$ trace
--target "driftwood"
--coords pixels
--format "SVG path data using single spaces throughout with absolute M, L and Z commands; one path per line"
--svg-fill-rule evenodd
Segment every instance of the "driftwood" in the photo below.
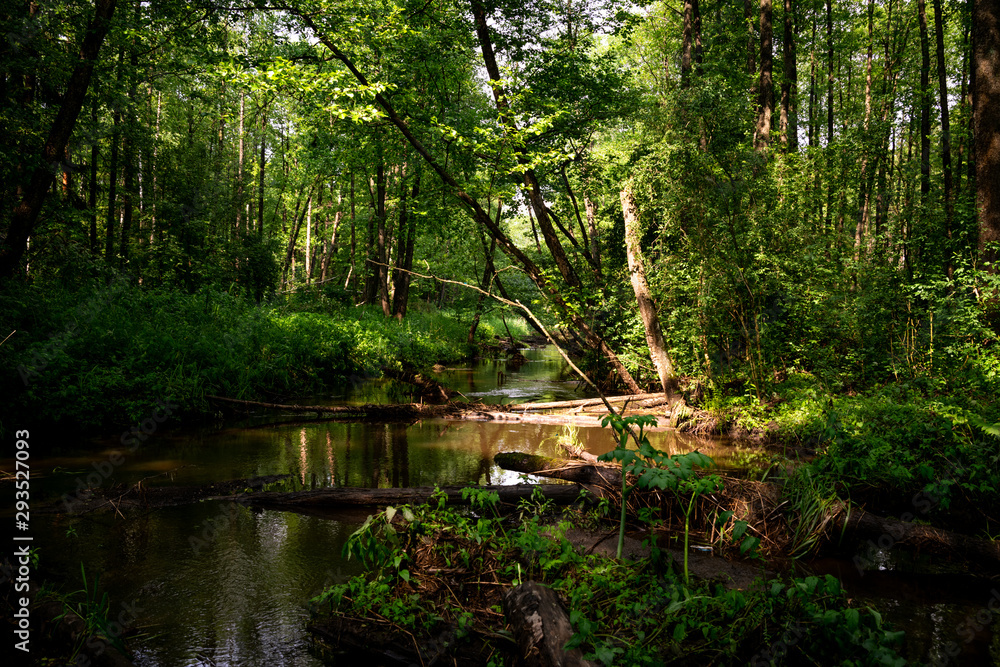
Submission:
M 345 487 L 285 493 L 269 492 L 248 494 L 235 498 L 241 503 L 263 508 L 299 511 L 310 509 L 330 509 L 346 507 L 367 507 L 424 503 L 430 501 L 435 489 L 430 487 L 394 488 L 371 489 L 367 488 Z M 482 490 L 495 492 L 499 495 L 501 503 L 512 504 L 524 499 L 530 499 L 537 488 L 546 498 L 558 503 L 570 504 L 579 498 L 579 490 L 571 485 L 545 485 L 521 484 L 504 486 L 479 486 Z M 439 489 L 446 495 L 448 503 L 454 505 L 469 504 L 462 496 L 463 487 L 450 486 Z
M 557 594 L 550 589 L 533 582 L 528 582 L 510 590 L 503 598 L 503 609 L 517 641 L 519 654 L 517 664 L 526 667 L 589 667 L 594 663 L 584 660 L 580 649 L 564 650 L 564 646 L 574 634 L 568 615 Z

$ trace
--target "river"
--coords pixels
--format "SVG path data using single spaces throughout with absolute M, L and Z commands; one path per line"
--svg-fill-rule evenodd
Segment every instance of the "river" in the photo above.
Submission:
M 99 574 L 101 590 L 110 595 L 112 617 L 121 616 L 139 635 L 129 639 L 137 665 L 324 665 L 312 647 L 305 626 L 310 616 L 305 603 L 329 584 L 343 582 L 360 569 L 340 556 L 345 539 L 364 521 L 366 512 L 348 512 L 334 519 L 274 511 L 256 511 L 228 502 L 204 502 L 140 513 L 75 515 L 33 514 L 32 529 L 41 560 L 38 576 L 69 592 L 83 587 L 82 567 L 90 587 Z M 205 429 L 165 428 L 154 433 L 136 452 L 127 452 L 115 439 L 66 444 L 57 455 L 32 461 L 34 504 L 74 491 L 78 479 L 99 469 L 114 471 L 103 484 L 197 484 L 264 475 L 291 474 L 291 488 L 340 486 L 399 487 L 476 483 L 511 484 L 527 477 L 495 467 L 492 455 L 503 450 L 557 455 L 559 439 L 573 438 L 597 455 L 614 447 L 607 429 L 429 419 L 413 424 L 344 423 L 270 414 Z M 481 361 L 466 368 L 445 370 L 437 377 L 472 400 L 492 403 L 561 400 L 584 396 L 565 363 L 552 348 L 523 350 L 529 361 L 516 369 L 501 359 Z M 409 400 L 407 387 L 390 382 L 363 380 L 327 396 L 308 397 L 308 403 L 344 404 Z M 727 466 L 740 449 L 723 440 L 693 440 L 665 430 L 651 433 L 652 444 L 673 453 L 699 448 Z M 966 607 L 956 601 L 950 608 L 904 606 L 911 626 L 948 627 Z M 915 652 L 925 654 L 945 642 L 932 632 Z M 891 612 L 896 599 L 875 596 L 872 601 Z M 853 595 L 864 596 L 865 584 L 852 583 Z M 119 454 L 122 464 L 109 467 Z

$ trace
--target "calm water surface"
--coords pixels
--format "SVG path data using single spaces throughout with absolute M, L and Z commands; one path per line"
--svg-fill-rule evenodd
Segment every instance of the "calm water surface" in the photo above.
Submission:
M 334 520 L 275 511 L 254 512 L 232 503 L 213 501 L 120 516 L 107 513 L 78 516 L 36 515 L 32 526 L 42 559 L 41 575 L 68 591 L 82 588 L 81 563 L 91 583 L 96 575 L 113 602 L 113 617 L 126 608 L 145 635 L 131 641 L 139 665 L 319 665 L 304 628 L 309 617 L 306 602 L 330 584 L 341 582 L 358 571 L 354 562 L 341 559 L 341 549 L 348 536 L 363 522 L 367 512 L 352 511 Z M 339 423 L 268 414 L 209 431 L 187 432 L 175 429 L 155 433 L 135 452 L 124 451 L 116 441 L 96 442 L 85 448 L 68 448 L 47 459 L 33 461 L 33 470 L 44 476 L 32 488 L 52 498 L 75 489 L 77 481 L 118 453 L 125 458 L 105 484 L 204 484 L 216 481 L 275 474 L 292 474 L 294 488 L 341 486 L 398 487 L 476 483 L 510 484 L 531 478 L 497 468 L 491 461 L 499 450 L 557 455 L 559 439 L 575 438 L 596 454 L 614 446 L 608 430 L 596 428 L 569 429 L 545 425 L 429 420 L 412 424 Z M 492 403 L 562 400 L 584 397 L 554 349 L 524 350 L 529 362 L 517 368 L 500 359 L 443 371 L 436 377 L 473 401 Z M 362 380 L 336 394 L 302 399 L 300 403 L 351 404 L 411 400 L 408 386 Z M 652 433 L 653 444 L 675 452 L 692 448 L 692 443 L 669 432 Z M 700 442 L 703 450 L 725 461 L 732 447 Z
M 330 584 L 342 582 L 359 571 L 355 562 L 341 559 L 343 542 L 364 520 L 367 511 L 352 511 L 331 519 L 272 511 L 255 512 L 233 503 L 212 501 L 119 517 L 108 513 L 75 516 L 33 514 L 32 530 L 41 556 L 41 576 L 68 591 L 82 588 L 81 564 L 92 584 L 96 574 L 112 601 L 112 617 L 125 609 L 144 636 L 131 640 L 139 665 L 324 665 L 312 648 L 304 628 L 310 616 L 305 603 Z M 558 456 L 560 440 L 573 438 L 597 455 L 614 447 L 607 429 L 524 424 L 431 420 L 411 424 L 339 423 L 268 414 L 208 431 L 169 430 L 155 433 L 137 452 L 123 451 L 116 441 L 96 442 L 32 462 L 32 503 L 42 504 L 39 493 L 53 498 L 76 488 L 76 482 L 117 453 L 125 458 L 106 484 L 200 484 L 259 475 L 291 474 L 293 487 L 402 487 L 475 483 L 512 484 L 529 477 L 501 470 L 491 463 L 495 453 L 510 450 Z M 581 398 L 583 394 L 554 349 L 525 350 L 530 361 L 517 369 L 501 359 L 444 371 L 436 377 L 474 401 L 502 403 Z M 914 633 L 910 656 L 939 655 L 951 629 L 971 606 L 966 598 L 911 602 L 906 596 L 877 593 L 872 601 Z M 350 404 L 412 400 L 408 386 L 361 379 L 337 394 L 304 398 L 301 403 Z M 654 445 L 675 454 L 698 447 L 722 465 L 739 466 L 739 450 L 724 441 L 696 441 L 670 432 L 654 431 L 649 435 Z M 877 591 L 866 582 L 847 583 L 854 596 Z M 981 640 L 972 649 L 976 659 L 983 657 Z M 970 664 L 967 652 L 950 664 Z M 0 468 L 14 469 L 9 459 Z

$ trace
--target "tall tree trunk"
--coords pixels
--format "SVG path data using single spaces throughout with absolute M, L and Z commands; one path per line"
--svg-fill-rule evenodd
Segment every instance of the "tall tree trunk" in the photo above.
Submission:
M 746 70 L 748 75 L 753 76 L 757 72 L 756 63 L 756 54 L 757 48 L 756 44 L 752 11 L 752 4 L 751 0 L 744 0 L 744 22 L 747 32 L 746 55 L 747 53 Z
M 480 320 L 484 302 L 486 298 L 486 292 L 491 292 L 492 282 L 496 273 L 494 261 L 494 257 L 496 246 L 496 239 L 491 237 L 488 247 L 480 229 L 480 235 L 485 257 L 483 275 L 479 287 L 485 291 L 479 293 L 476 304 L 475 313 L 467 335 L 467 344 L 472 346 Z M 501 217 L 502 203 L 498 202 L 496 218 L 498 225 Z
M 570 288 L 579 288 L 582 284 L 575 270 L 565 254 L 551 221 L 537 177 L 526 156 L 519 152 L 518 161 L 522 168 L 524 182 L 532 208 L 544 241 L 561 275 Z M 508 133 L 515 134 L 519 131 L 510 113 L 506 94 L 501 84 L 501 76 L 496 60 L 489 28 L 486 18 L 485 7 L 480 0 L 471 0 L 477 35 L 483 57 L 485 67 L 489 76 L 496 106 L 501 120 Z
M 827 65 L 828 72 L 827 83 L 827 146 L 832 145 L 834 136 L 834 51 L 833 28 L 832 0 L 827 0 L 826 5 L 826 33 L 828 50 Z
M 258 232 L 259 238 L 263 239 L 264 235 L 264 210 L 266 151 L 266 137 L 267 115 L 266 110 L 262 104 L 261 113 L 261 133 L 260 142 L 259 165 L 258 200 L 258 208 L 257 212 L 258 218 Z
M 591 266 L 595 271 L 599 270 L 599 266 L 590 253 L 590 243 L 587 230 L 584 225 L 577 199 L 570 183 L 566 169 L 566 165 L 564 162 L 560 168 L 562 178 L 564 186 L 571 201 L 581 234 L 581 251 Z
M 117 187 L 118 181 L 121 114 L 117 106 L 113 113 L 113 129 L 111 137 L 111 147 L 110 162 L 108 168 L 108 200 L 106 220 L 106 231 L 105 260 L 109 265 L 113 264 L 115 255 L 114 250 L 118 214 L 117 201 Z M 121 72 L 121 57 L 123 52 L 119 51 L 119 76 Z
M 960 107 L 959 118 L 971 118 L 972 103 L 971 98 L 971 90 L 969 86 L 969 60 L 971 48 L 971 39 L 970 30 L 967 26 L 964 32 L 962 52 L 962 63 L 959 102 Z M 954 189 L 953 200 L 957 200 L 962 197 L 963 162 L 965 158 L 966 137 L 967 133 L 960 132 L 953 169 L 954 179 Z
M 356 215 L 355 192 L 355 175 L 352 169 L 350 176 L 350 219 L 351 223 L 350 234 L 350 260 L 348 273 L 345 282 L 344 289 L 347 289 L 352 277 L 355 275 L 357 242 L 356 244 Z
M 303 208 L 300 199 L 293 214 L 292 227 L 286 252 L 285 260 L 283 264 L 282 279 L 282 286 L 290 283 L 294 283 L 294 255 L 301 226 L 306 214 L 306 209 L 311 206 L 312 194 L 311 187 Z M 301 209 L 301 215 L 298 213 Z
M 343 211 L 342 190 L 337 186 L 337 209 L 335 213 L 332 225 L 332 231 L 324 253 L 321 265 L 321 272 L 320 281 L 324 284 L 327 280 L 329 267 L 332 256 L 336 250 L 337 238 L 339 229 L 343 216 Z M 334 185 L 331 184 L 331 191 Z
M 818 142 L 818 116 L 817 109 L 818 93 L 816 73 L 816 48 L 817 22 L 816 17 L 813 13 L 811 49 L 810 56 L 810 81 L 809 108 L 808 112 L 809 118 L 808 140 L 810 148 L 817 146 Z
M 596 205 L 585 193 L 584 201 L 591 245 L 591 256 L 595 259 L 598 275 L 600 275 L 601 271 L 601 259 L 599 237 L 596 222 Z
M 662 389 L 669 399 L 674 399 L 678 390 L 678 382 L 674 373 L 672 361 L 667 351 L 655 305 L 646 278 L 643 257 L 640 243 L 641 235 L 638 210 L 634 198 L 630 181 L 620 193 L 624 217 L 627 260 L 631 282 L 645 330 L 645 335 L 651 358 L 658 375 Z
M 312 269 L 312 243 L 312 204 L 311 200 L 307 202 L 306 215 L 306 235 L 305 256 L 306 284 L 311 285 Z
M 1000 0 L 974 0 L 972 21 L 973 41 L 973 117 L 976 188 L 976 207 L 978 216 L 980 261 L 992 262 L 990 269 L 994 273 L 1000 271 L 997 252 L 986 247 L 991 243 L 1000 243 L 1000 190 L 997 186 L 1000 181 L 1000 56 Z
M 781 139 L 788 152 L 795 153 L 798 149 L 797 89 L 797 75 L 795 31 L 793 0 L 784 0 L 783 33 L 783 71 L 784 75 L 781 88 L 781 108 L 780 125 Z
M 89 193 L 88 203 L 90 211 L 90 230 L 89 237 L 91 254 L 99 255 L 99 245 L 97 224 L 98 214 L 97 208 L 98 196 L 98 162 L 100 150 L 100 142 L 94 138 L 91 147 Z M 97 116 L 98 102 L 95 94 L 91 109 L 91 120 L 94 126 L 97 127 Z
M 157 99 L 154 134 L 152 150 L 152 157 L 150 161 L 149 169 L 151 186 L 151 210 L 149 236 L 148 239 L 151 246 L 155 242 L 157 221 L 157 208 L 159 199 L 158 176 L 160 133 L 162 110 L 162 91 L 157 91 Z
M 120 268 L 123 272 L 128 264 L 133 221 L 135 208 L 134 202 L 137 196 L 137 165 L 135 139 L 135 134 L 138 130 L 136 115 L 138 88 L 138 45 L 134 36 L 129 47 L 128 98 L 127 112 L 123 142 L 124 163 L 123 168 L 123 207 L 120 252 Z M 136 28 L 141 24 L 141 0 L 136 0 L 134 7 L 134 21 Z
M 690 82 L 693 58 L 694 0 L 684 0 L 682 36 L 681 63 L 681 87 L 686 88 L 690 86 Z
M 416 232 L 416 216 L 412 214 L 411 209 L 415 206 L 420 190 L 420 183 L 421 171 L 418 165 L 415 171 L 412 189 L 409 194 L 409 202 L 408 206 L 404 179 L 403 184 L 397 238 L 396 268 L 393 273 L 393 315 L 397 320 L 401 320 L 405 317 L 408 305 L 409 289 L 412 277 L 409 272 L 412 268 L 412 263 Z
M 774 104 L 773 67 L 773 27 L 772 4 L 771 0 L 760 0 L 760 74 L 758 88 L 758 115 L 755 134 L 755 148 L 759 151 L 766 151 L 770 142 L 771 122 Z
M 931 123 L 930 112 L 931 106 L 930 83 L 930 58 L 929 39 L 926 16 L 926 0 L 917 0 L 921 50 L 920 85 L 919 95 L 920 113 L 920 143 L 921 205 L 923 209 L 920 216 L 923 221 L 927 219 L 927 201 L 930 190 L 930 143 Z
M 945 231 L 948 242 L 945 271 L 950 279 L 953 271 L 951 257 L 953 250 L 951 243 L 953 232 L 952 228 L 953 208 L 953 179 L 951 159 L 951 148 L 950 125 L 944 43 L 944 26 L 942 13 L 941 0 L 934 0 L 937 67 L 942 134 L 941 146 L 945 207 Z
M 703 53 L 702 30 L 702 24 L 699 0 L 691 0 L 693 7 L 693 19 L 694 49 L 696 69 L 696 75 L 701 76 L 703 73 Z
M 874 47 L 874 0 L 868 0 L 868 44 L 866 62 L 866 74 L 864 108 L 864 137 L 862 147 L 861 165 L 859 183 L 859 207 L 855 237 L 855 261 L 859 261 L 864 235 L 869 223 L 870 199 L 872 180 L 869 176 L 870 148 L 869 132 L 872 107 L 872 98 L 873 78 L 872 71 Z
M 243 176 L 244 168 L 245 142 L 245 90 L 240 90 L 240 102 L 238 124 L 238 141 L 237 174 L 235 212 L 235 230 L 238 234 L 241 226 L 244 204 L 244 180 Z

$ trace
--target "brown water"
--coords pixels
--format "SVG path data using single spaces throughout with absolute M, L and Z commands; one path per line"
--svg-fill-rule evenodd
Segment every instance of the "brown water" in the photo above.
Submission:
M 66 516 L 33 514 L 32 531 L 41 556 L 40 576 L 69 591 L 82 588 L 81 563 L 91 584 L 97 574 L 112 603 L 112 617 L 126 608 L 136 613 L 129 625 L 145 634 L 130 641 L 139 665 L 321 665 L 304 629 L 310 615 L 305 603 L 330 584 L 343 582 L 359 568 L 340 556 L 343 543 L 364 519 L 364 513 L 346 513 L 336 520 L 272 511 L 255 512 L 232 503 L 206 502 L 142 513 Z M 560 439 L 575 439 L 596 455 L 614 446 L 608 429 L 433 420 L 411 424 L 339 423 L 305 419 L 292 415 L 268 415 L 208 431 L 163 430 L 148 439 L 137 452 L 123 451 L 115 441 L 82 443 L 46 460 L 32 460 L 32 503 L 73 490 L 77 481 L 119 453 L 125 460 L 105 483 L 198 484 L 244 477 L 291 473 L 297 488 L 316 486 L 404 487 L 474 483 L 511 484 L 526 477 L 497 468 L 491 461 L 499 450 L 557 455 Z M 942 654 L 965 615 L 983 608 L 975 594 L 990 594 L 981 579 L 937 587 L 938 597 L 920 598 L 905 593 L 926 588 L 928 580 L 904 574 L 880 586 L 886 575 L 875 573 L 855 582 L 844 576 L 851 596 L 868 598 L 912 634 L 907 649 L 912 661 L 926 661 Z M 473 400 L 500 402 L 574 399 L 581 396 L 561 359 L 550 350 L 525 351 L 533 360 L 516 371 L 500 359 L 446 372 L 441 376 Z M 697 441 L 663 430 L 649 434 L 654 445 L 673 454 L 698 448 L 724 466 L 738 467 L 744 451 L 722 440 Z M 310 402 L 349 403 L 407 400 L 407 389 L 391 383 L 359 382 L 336 395 L 310 398 Z M 945 664 L 984 664 L 989 661 L 991 635 L 986 631 Z M 0 468 L 13 469 L 8 460 Z
M 81 563 L 92 586 L 96 575 L 112 601 L 112 618 L 128 608 L 129 626 L 145 634 L 130 641 L 139 665 L 320 665 L 323 660 L 313 653 L 304 627 L 309 618 L 307 600 L 359 571 L 355 563 L 341 559 L 342 544 L 365 518 L 365 512 L 351 512 L 336 520 L 272 511 L 255 512 L 229 502 L 205 502 L 143 513 L 68 516 L 33 514 L 32 532 L 42 560 L 39 575 L 68 592 L 82 587 Z M 316 486 L 401 487 L 475 483 L 512 484 L 526 477 L 497 468 L 491 460 L 499 450 L 557 455 L 559 439 L 574 438 L 595 454 L 614 447 L 609 430 L 597 428 L 570 429 L 546 425 L 430 420 L 412 424 L 340 423 L 269 414 L 212 430 L 160 430 L 132 453 L 115 441 L 96 441 L 62 449 L 57 456 L 33 461 L 32 503 L 74 492 L 77 482 L 119 455 L 124 458 L 104 484 L 201 484 L 228 479 L 290 473 L 297 488 Z M 566 376 L 566 363 L 552 350 L 525 350 L 530 362 L 515 370 L 500 359 L 442 373 L 441 378 L 473 400 L 496 403 L 580 398 L 576 382 Z M 332 396 L 310 397 L 308 402 L 353 403 L 407 400 L 408 389 L 392 383 L 361 381 Z M 722 443 L 696 443 L 663 431 L 650 434 L 654 445 L 678 452 L 698 446 L 724 461 L 733 449 Z

